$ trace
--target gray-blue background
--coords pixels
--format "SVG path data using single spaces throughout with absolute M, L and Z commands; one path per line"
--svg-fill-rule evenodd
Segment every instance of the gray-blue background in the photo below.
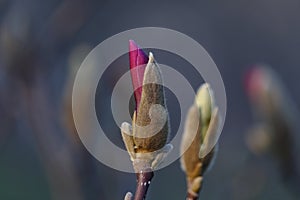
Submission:
M 199 42 L 208 52 L 216 63 L 223 78 L 226 89 L 228 102 L 226 122 L 220 140 L 219 154 L 212 169 L 206 176 L 202 195 L 203 199 L 241 200 L 262 199 L 297 199 L 282 181 L 274 160 L 267 157 L 257 157 L 251 154 L 245 144 L 245 134 L 253 122 L 251 110 L 243 86 L 243 76 L 250 65 L 257 63 L 267 63 L 278 72 L 296 103 L 300 106 L 299 80 L 300 46 L 300 0 L 222 1 L 215 0 L 207 1 L 128 1 L 56 0 L 52 1 L 24 0 L 0 0 L 0 199 L 6 200 L 29 199 L 50 199 L 55 190 L 62 199 L 73 199 L 72 195 L 82 194 L 83 199 L 122 199 L 127 190 L 134 191 L 135 185 L 135 175 L 122 173 L 111 169 L 96 161 L 82 146 L 75 132 L 70 119 L 70 90 L 74 72 L 88 51 L 104 40 L 112 35 L 128 29 L 149 26 L 156 26 L 168 28 L 183 32 Z M 156 173 L 147 199 L 184 199 L 185 191 L 185 180 L 178 161 L 172 165 Z M 116 77 L 128 67 L 128 58 L 124 55 L 112 65 L 112 75 L 105 77 L 99 88 L 98 97 L 101 101 L 95 103 L 99 112 L 105 112 L 109 106 L 109 91 Z M 185 67 L 187 74 L 193 72 L 188 66 L 179 66 L 185 62 L 165 52 L 158 53 L 157 60 L 176 65 L 180 71 Z M 119 132 L 113 121 L 107 120 L 103 121 L 111 131 L 110 139 L 122 146 Z M 190 80 L 195 88 L 203 82 L 195 76 Z M 299 145 L 299 133 L 294 135 L 294 142 Z M 171 117 L 176 122 L 176 111 Z

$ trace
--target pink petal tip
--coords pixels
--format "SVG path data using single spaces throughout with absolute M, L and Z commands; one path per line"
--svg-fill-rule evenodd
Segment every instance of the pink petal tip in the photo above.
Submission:
M 136 103 L 136 107 L 135 110 L 137 110 L 139 106 L 141 98 L 142 92 L 142 87 L 144 75 L 144 72 L 149 59 L 145 52 L 132 40 L 129 40 L 129 55 L 130 67 L 132 82 L 134 90 L 134 94 Z

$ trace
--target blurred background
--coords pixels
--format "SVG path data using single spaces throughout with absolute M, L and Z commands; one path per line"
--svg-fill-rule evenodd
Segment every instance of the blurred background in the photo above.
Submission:
M 294 200 L 300 198 L 299 170 L 299 159 L 300 134 L 297 130 L 300 121 L 297 109 L 300 105 L 299 81 L 300 45 L 300 0 L 259 0 L 253 1 L 239 0 L 183 1 L 175 0 L 167 2 L 155 0 L 146 2 L 134 0 L 129 1 L 63 0 L 44 1 L 32 0 L 0 0 L 0 199 L 7 200 L 30 199 L 64 199 L 82 200 L 107 199 L 123 199 L 126 192 L 135 190 L 135 175 L 120 172 L 105 166 L 92 157 L 82 145 L 75 130 L 72 117 L 71 102 L 72 85 L 76 71 L 89 51 L 107 38 L 127 29 L 150 26 L 170 28 L 186 34 L 200 43 L 209 53 L 217 65 L 222 76 L 226 88 L 228 104 L 227 115 L 224 128 L 219 141 L 219 151 L 213 167 L 206 175 L 201 198 L 206 199 L 238 200 L 267 199 L 279 200 L 284 199 Z M 126 54 L 115 61 L 110 67 L 111 72 L 100 81 L 96 97 L 97 112 L 107 113 L 107 118 L 99 120 L 111 133 L 108 137 L 116 144 L 124 148 L 118 126 L 113 120 L 109 111 L 111 91 L 118 78 L 128 69 L 128 58 Z M 185 199 L 185 178 L 178 161 L 156 173 L 147 199 Z M 183 73 L 192 74 L 193 70 L 187 62 L 167 52 L 154 51 L 159 62 L 172 66 Z M 172 99 L 172 92 L 167 90 L 168 106 L 174 108 L 170 116 L 172 128 L 176 130 L 178 122 L 178 102 Z M 274 134 L 260 134 L 253 130 L 257 123 L 263 123 L 276 130 Z M 261 63 L 270 66 L 266 76 L 248 72 L 254 65 L 260 69 Z M 260 78 L 267 81 L 256 87 L 269 86 L 257 93 L 249 92 L 249 87 Z M 190 81 L 195 89 L 203 82 L 200 76 L 193 76 Z M 272 105 L 270 109 L 262 109 L 268 105 Z M 279 96 L 280 101 L 272 102 Z M 270 98 L 264 99 L 266 92 Z M 282 124 L 279 129 L 275 124 Z M 273 120 L 274 115 L 279 117 Z

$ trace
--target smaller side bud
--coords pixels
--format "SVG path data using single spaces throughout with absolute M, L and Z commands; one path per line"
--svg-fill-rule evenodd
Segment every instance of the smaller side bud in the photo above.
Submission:
M 132 200 L 132 198 L 133 196 L 131 192 L 127 192 L 124 198 L 124 200 Z
M 215 104 L 215 100 L 213 92 L 210 87 L 210 85 L 206 83 L 201 86 L 198 90 L 194 103 L 189 110 L 186 120 L 185 125 L 184 132 L 181 145 L 181 150 L 182 156 L 180 160 L 182 169 L 186 174 L 187 183 L 188 187 L 188 197 L 197 197 L 201 187 L 203 175 L 208 169 L 211 164 L 216 153 L 216 148 L 220 124 L 220 117 L 219 113 L 218 108 Z

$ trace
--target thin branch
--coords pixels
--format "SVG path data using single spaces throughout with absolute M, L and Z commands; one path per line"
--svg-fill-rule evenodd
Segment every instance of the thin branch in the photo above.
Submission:
M 195 179 L 194 179 L 192 180 L 188 180 L 187 183 L 187 193 L 186 200 L 198 200 L 200 198 L 200 194 L 202 186 L 202 176 L 200 180 L 199 177 L 196 182 Z M 195 181 L 196 183 L 195 185 Z
M 154 175 L 153 171 L 141 171 L 141 172 L 136 174 L 137 176 L 137 185 L 134 200 L 142 200 L 146 199 L 146 195 L 152 179 Z
M 22 88 L 22 95 L 27 107 L 27 111 L 29 122 L 34 134 L 38 149 L 38 152 L 43 163 L 49 180 L 52 194 L 54 199 L 64 199 L 83 200 L 84 196 L 80 182 L 80 177 L 74 162 L 73 148 L 60 131 L 58 126 L 58 122 L 54 119 L 53 114 L 50 110 L 53 108 L 47 97 L 45 87 L 42 81 L 38 81 L 35 87 L 31 88 L 26 87 Z
M 193 193 L 189 191 L 188 190 L 186 200 L 198 200 L 199 195 L 195 193 Z

